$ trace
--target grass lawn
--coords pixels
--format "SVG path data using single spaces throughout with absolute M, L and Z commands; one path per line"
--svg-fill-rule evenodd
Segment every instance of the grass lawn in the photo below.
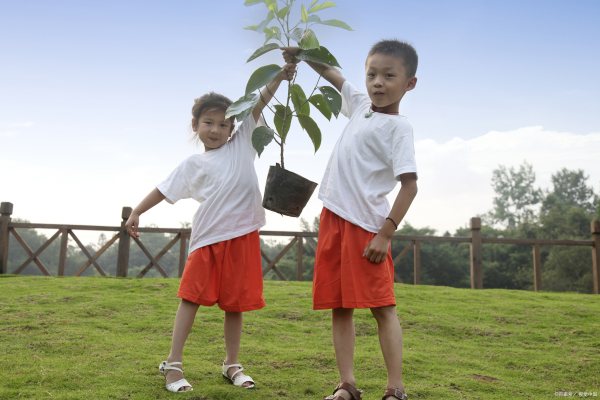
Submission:
M 186 376 L 196 390 L 187 394 L 175 395 L 165 391 L 157 366 L 169 352 L 171 328 L 178 302 L 175 296 L 179 280 L 170 279 L 56 278 L 0 276 L 0 399 L 185 399 L 189 400 L 254 399 L 322 399 L 338 382 L 331 342 L 329 312 L 311 311 L 311 286 L 309 282 L 265 282 L 266 309 L 246 314 L 240 359 L 257 383 L 256 390 L 242 390 L 227 384 L 219 373 L 224 355 L 222 332 L 223 313 L 217 308 L 200 308 L 185 354 Z M 571 397 L 600 396 L 600 296 L 579 294 L 492 290 L 472 290 L 425 286 L 397 285 L 398 311 L 404 331 L 404 370 L 406 387 L 411 399 L 562 399 L 558 392 L 573 392 Z M 365 400 L 380 399 L 385 385 L 385 371 L 376 333 L 376 325 L 368 310 L 357 310 L 355 314 L 356 334 L 355 373 Z

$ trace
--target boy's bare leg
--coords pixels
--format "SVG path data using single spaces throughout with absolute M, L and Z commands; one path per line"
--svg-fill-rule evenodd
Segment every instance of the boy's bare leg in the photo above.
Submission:
M 224 328 L 224 332 L 226 352 L 225 364 L 238 364 L 238 359 L 241 339 L 243 320 L 243 314 L 240 312 L 225 312 Z M 229 376 L 232 376 L 235 371 L 240 368 L 236 367 L 231 367 L 227 372 Z M 253 385 L 249 382 L 246 382 L 241 386 L 245 387 Z
M 199 305 L 183 300 L 182 300 L 178 308 L 175 319 L 172 337 L 172 344 L 170 353 L 167 359 L 168 362 L 183 362 L 183 350 L 185 343 L 193 325 L 194 321 Z M 166 373 L 166 379 L 167 383 L 171 383 L 183 378 L 183 374 L 179 371 L 171 370 Z
M 333 340 L 337 364 L 340 376 L 340 382 L 345 382 L 355 386 L 355 378 L 353 372 L 353 362 L 355 339 L 355 330 L 353 320 L 353 309 L 338 308 L 332 310 L 332 326 Z M 350 399 L 349 393 L 344 390 L 340 390 L 337 394 L 347 399 Z
M 388 307 L 371 308 L 371 311 L 377 322 L 378 326 L 378 333 L 380 345 L 386 366 L 388 375 L 387 380 L 387 388 L 397 388 L 403 391 L 404 387 L 402 380 L 402 331 L 396 311 L 396 306 L 386 306 Z M 393 400 L 393 397 L 388 398 Z

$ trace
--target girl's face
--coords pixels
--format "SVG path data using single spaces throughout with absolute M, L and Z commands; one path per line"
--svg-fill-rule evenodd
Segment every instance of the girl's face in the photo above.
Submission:
M 204 145 L 206 151 L 217 149 L 224 145 L 228 140 L 231 135 L 233 126 L 231 120 L 225 120 L 225 111 L 218 109 L 210 109 L 203 112 L 195 123 L 194 126 L 194 130 Z

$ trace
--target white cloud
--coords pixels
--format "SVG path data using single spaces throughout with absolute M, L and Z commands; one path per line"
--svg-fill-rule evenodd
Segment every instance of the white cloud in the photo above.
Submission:
M 458 228 L 467 225 L 471 217 L 491 210 L 494 193 L 491 186 L 492 171 L 500 165 L 517 166 L 526 161 L 531 164 L 536 175 L 536 186 L 549 189 L 551 185 L 550 176 L 562 168 L 581 169 L 590 177 L 589 182 L 597 191 L 600 178 L 600 133 L 592 133 L 584 135 L 546 130 L 542 127 L 534 126 L 504 132 L 494 131 L 469 140 L 456 138 L 444 143 L 439 143 L 432 140 L 423 140 L 416 143 L 417 158 L 419 169 L 419 193 L 406 219 L 417 227 L 429 226 L 441 232 Z

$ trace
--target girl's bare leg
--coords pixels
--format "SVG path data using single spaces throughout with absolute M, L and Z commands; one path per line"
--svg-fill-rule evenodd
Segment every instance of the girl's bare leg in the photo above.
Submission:
M 224 328 L 224 332 L 226 352 L 225 364 L 237 364 L 239 354 L 243 321 L 243 314 L 240 312 L 225 312 Z M 239 368 L 235 367 L 231 367 L 227 372 L 230 377 Z M 242 387 L 247 387 L 253 385 L 249 382 L 245 382 Z
M 199 305 L 183 300 L 182 300 L 177 311 L 175 319 L 172 337 L 172 344 L 170 353 L 167 359 L 168 362 L 183 362 L 183 350 L 185 343 L 193 325 L 194 321 Z M 169 370 L 166 375 L 166 379 L 167 383 L 171 383 L 183 378 L 183 374 L 179 371 Z

